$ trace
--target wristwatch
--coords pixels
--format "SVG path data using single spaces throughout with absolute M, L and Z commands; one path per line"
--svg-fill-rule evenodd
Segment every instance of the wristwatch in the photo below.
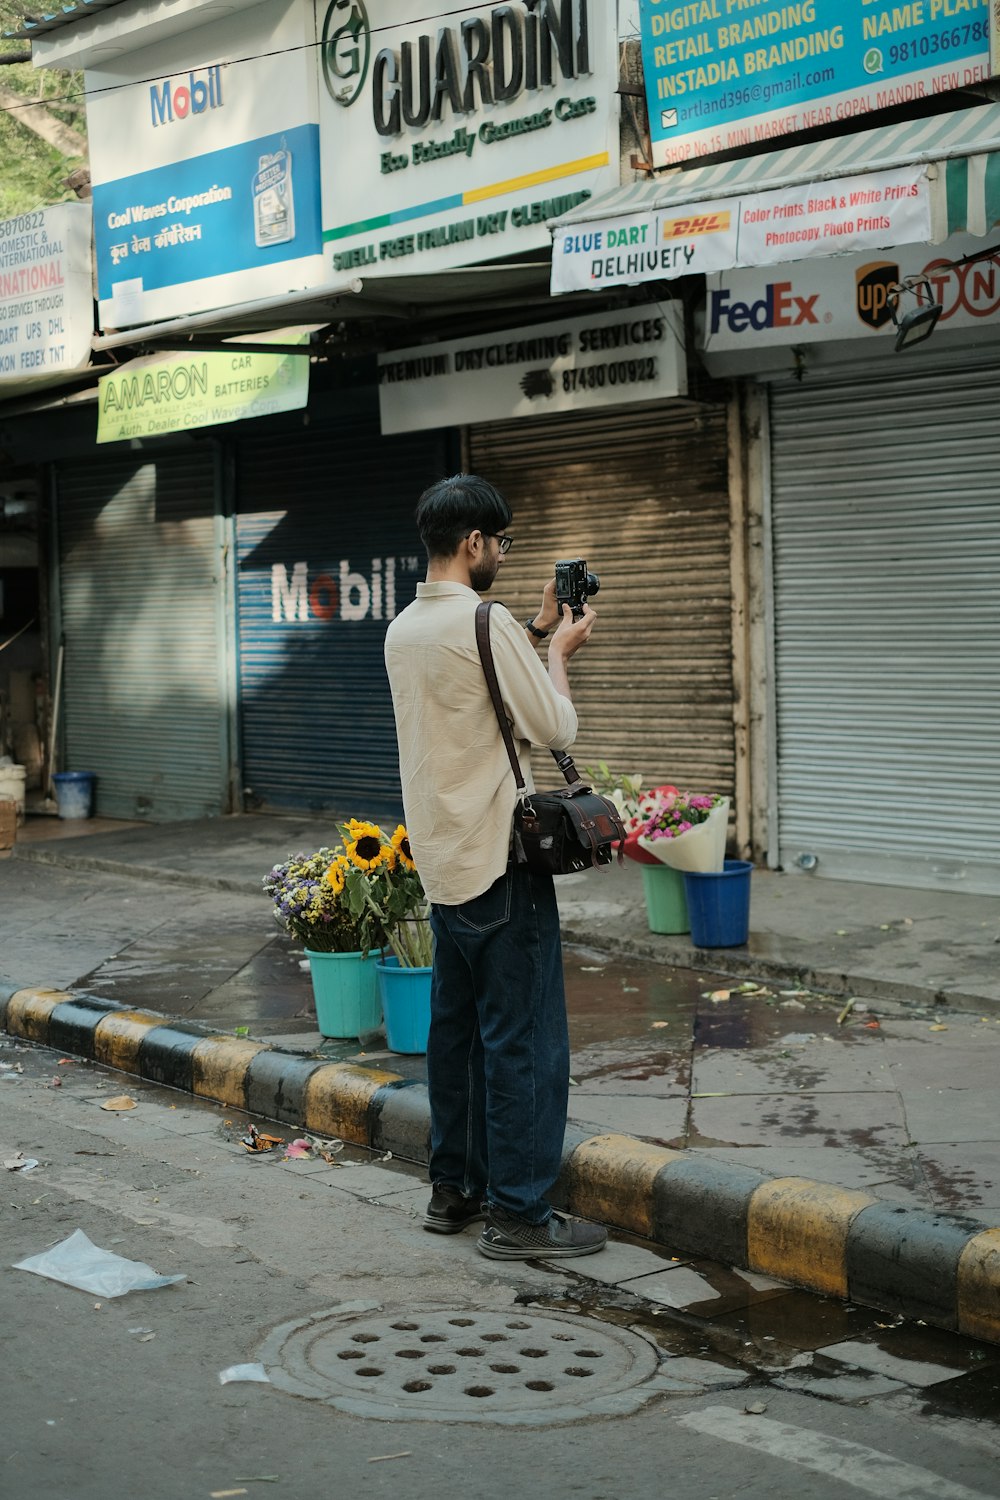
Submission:
M 534 637 L 538 640 L 544 640 L 550 631 L 538 629 L 534 624 L 533 619 L 530 619 L 524 622 L 524 628 Z

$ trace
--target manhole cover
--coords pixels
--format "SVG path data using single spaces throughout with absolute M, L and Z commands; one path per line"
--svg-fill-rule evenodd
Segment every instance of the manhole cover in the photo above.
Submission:
M 259 1352 L 274 1385 L 290 1393 L 318 1400 L 357 1415 L 381 1418 L 543 1424 L 600 1415 L 627 1415 L 669 1386 L 658 1381 L 659 1354 L 641 1335 L 571 1315 L 434 1310 L 357 1318 L 356 1314 L 337 1310 L 278 1327 Z

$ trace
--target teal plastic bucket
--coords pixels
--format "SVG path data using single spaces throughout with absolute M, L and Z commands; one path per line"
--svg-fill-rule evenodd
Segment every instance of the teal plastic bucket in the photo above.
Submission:
M 390 1050 L 401 1053 L 421 1054 L 426 1052 L 431 1013 L 431 967 L 401 967 L 395 955 L 391 955 L 376 964 L 388 1045 Z
M 700 948 L 736 947 L 747 943 L 749 935 L 750 881 L 753 865 L 748 861 L 726 860 L 722 872 L 685 872 L 684 877 L 690 921 L 691 943 Z
M 92 817 L 96 774 L 92 772 L 64 772 L 54 774 L 52 778 L 54 786 L 59 819 L 86 819 Z
M 325 1038 L 356 1038 L 377 1028 L 381 1022 L 381 1010 L 375 962 L 379 949 L 368 952 L 326 953 L 305 949 L 309 960 L 317 1018 L 318 1029 Z
M 662 934 L 677 934 L 689 932 L 689 920 L 686 895 L 682 873 L 661 863 L 654 865 L 640 865 L 642 876 L 649 928 L 651 932 Z

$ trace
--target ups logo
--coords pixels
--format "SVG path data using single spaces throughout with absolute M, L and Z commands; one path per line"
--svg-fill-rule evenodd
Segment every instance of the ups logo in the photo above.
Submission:
M 857 311 L 862 322 L 874 330 L 880 330 L 892 320 L 891 289 L 899 283 L 900 269 L 898 264 L 889 262 L 879 262 L 860 267 L 856 274 L 857 290 Z

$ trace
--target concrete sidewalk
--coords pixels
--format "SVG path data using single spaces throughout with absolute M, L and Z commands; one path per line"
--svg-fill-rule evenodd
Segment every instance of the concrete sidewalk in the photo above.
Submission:
M 755 873 L 749 948 L 696 953 L 685 940 L 648 933 L 638 866 L 628 866 L 559 882 L 567 952 L 573 1076 L 561 1198 L 573 1210 L 663 1242 L 808 1287 L 1000 1341 L 1000 1114 L 995 905 L 990 901 Z M 426 1161 L 428 1119 L 423 1060 L 386 1053 L 382 1039 L 329 1043 L 315 1031 L 309 978 L 296 947 L 274 928 L 258 881 L 276 859 L 336 837 L 310 819 L 239 818 L 180 825 L 89 828 L 36 821 L 0 869 L 0 1005 L 12 1033 L 308 1129 Z M 720 981 L 725 965 L 745 981 Z
M 640 866 L 626 860 L 623 866 L 559 879 L 557 886 L 565 939 L 620 955 L 753 978 L 779 979 L 835 994 L 943 1003 L 967 1009 L 1000 1012 L 1000 902 L 992 898 L 821 879 L 809 874 L 755 870 L 752 881 L 750 942 L 745 948 L 696 951 L 687 937 L 663 937 L 648 931 Z M 31 819 L 11 857 L 84 872 L 140 876 L 189 889 L 259 895 L 261 878 L 277 859 L 337 841 L 335 826 L 312 817 L 269 817 L 248 815 L 169 824 L 108 826 L 83 838 L 76 832 L 83 827 L 41 818 Z

